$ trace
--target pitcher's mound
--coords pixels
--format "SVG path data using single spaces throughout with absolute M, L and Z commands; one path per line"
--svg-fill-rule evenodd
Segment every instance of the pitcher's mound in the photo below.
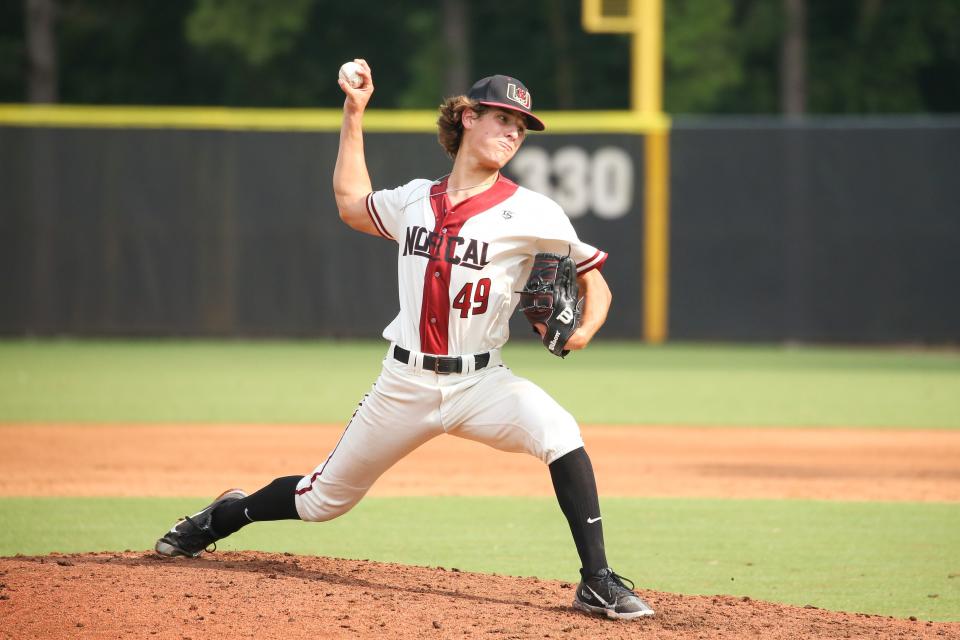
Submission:
M 657 610 L 657 617 L 632 621 L 608 621 L 571 610 L 575 584 L 364 561 L 250 552 L 208 554 L 199 559 L 163 559 L 150 553 L 130 552 L 0 558 L 0 638 L 76 637 L 115 638 L 300 638 L 475 638 L 783 638 L 960 638 L 960 624 L 914 621 L 786 606 L 727 596 L 688 596 L 641 590 L 641 595 Z

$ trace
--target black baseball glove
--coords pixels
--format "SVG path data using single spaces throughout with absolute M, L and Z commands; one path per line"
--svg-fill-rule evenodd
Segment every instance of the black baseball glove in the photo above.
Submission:
M 570 257 L 549 253 L 540 253 L 535 256 L 531 273 L 520 296 L 520 307 L 531 326 L 541 322 L 547 329 L 542 338 L 543 343 L 551 353 L 564 358 L 570 351 L 563 348 L 580 323 L 581 307 L 578 298 L 578 289 L 576 264 Z

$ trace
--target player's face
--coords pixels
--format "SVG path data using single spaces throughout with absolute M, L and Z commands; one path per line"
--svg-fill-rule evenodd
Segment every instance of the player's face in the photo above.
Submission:
M 464 143 L 469 145 L 472 152 L 480 163 L 491 168 L 500 169 L 514 156 L 524 140 L 526 132 L 526 122 L 522 115 L 511 111 L 491 108 L 478 118 L 473 118 L 469 127 L 465 132 Z

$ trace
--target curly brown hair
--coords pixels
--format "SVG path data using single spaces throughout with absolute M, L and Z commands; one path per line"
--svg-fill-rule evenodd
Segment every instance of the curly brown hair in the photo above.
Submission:
M 461 95 L 448 98 L 439 106 L 439 116 L 437 121 L 438 129 L 438 141 L 450 158 L 455 159 L 460 147 L 463 134 L 462 115 L 464 110 L 468 108 L 476 112 L 478 116 L 482 116 L 490 108 L 468 97 Z

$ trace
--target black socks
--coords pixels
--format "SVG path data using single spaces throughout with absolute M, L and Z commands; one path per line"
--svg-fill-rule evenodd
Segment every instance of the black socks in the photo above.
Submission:
M 566 454 L 549 465 L 552 481 L 559 504 L 568 521 L 582 565 L 583 578 L 596 574 L 599 570 L 607 567 L 598 496 L 592 465 L 585 449 L 581 447 Z
M 583 577 L 588 577 L 607 567 L 598 496 L 592 465 L 585 449 L 581 447 L 566 454 L 549 465 L 551 477 L 559 505 L 569 524 L 581 562 Z M 212 513 L 211 527 L 220 538 L 228 536 L 253 521 L 300 520 L 295 504 L 296 486 L 303 477 L 298 475 L 277 478 L 268 485 L 246 498 L 221 505 Z
M 266 486 L 246 498 L 218 506 L 212 514 L 211 527 L 221 539 L 232 534 L 253 521 L 296 520 L 300 519 L 295 506 L 295 495 L 296 487 L 303 475 L 279 477 Z

